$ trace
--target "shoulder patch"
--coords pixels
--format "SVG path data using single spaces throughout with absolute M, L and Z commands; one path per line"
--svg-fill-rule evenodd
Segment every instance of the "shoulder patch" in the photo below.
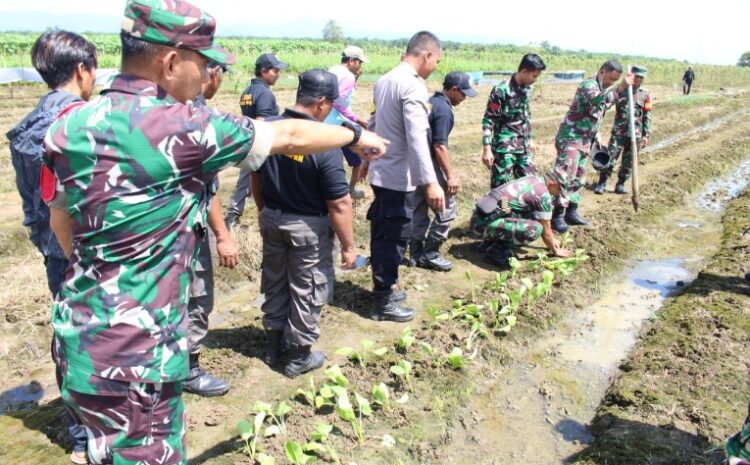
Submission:
M 240 105 L 243 106 L 249 106 L 253 104 L 253 94 L 249 93 L 248 93 L 241 95 Z
M 76 108 L 80 107 L 86 103 L 85 101 L 77 101 L 70 104 L 59 112 L 57 116 L 58 119 L 64 117 Z

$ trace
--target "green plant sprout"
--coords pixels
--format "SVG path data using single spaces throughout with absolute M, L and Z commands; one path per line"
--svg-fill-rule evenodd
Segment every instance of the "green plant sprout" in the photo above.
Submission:
M 454 369 L 457 370 L 464 367 L 466 363 L 463 353 L 461 349 L 456 347 L 446 356 L 446 363 Z
M 478 337 L 487 338 L 487 330 L 484 324 L 477 319 L 473 321 L 470 332 L 466 340 L 466 350 L 471 351 L 473 345 Z
M 423 341 L 419 343 L 421 348 L 428 356 L 433 356 L 434 354 L 434 348 L 428 343 Z
M 337 401 L 335 409 L 341 418 L 351 424 L 361 445 L 364 441 L 364 433 L 360 421 L 355 413 L 353 408 L 350 402 L 348 394 L 345 392 L 337 397 Z
M 263 453 L 259 453 L 257 459 L 259 465 L 275 465 L 276 461 L 274 457 L 272 456 L 267 455 Z
M 325 406 L 334 406 L 335 404 L 334 399 L 343 392 L 347 392 L 345 387 L 340 386 L 335 384 L 325 384 L 320 390 L 318 394 L 315 398 L 315 406 L 316 410 L 319 410 Z
M 301 445 L 294 441 L 287 441 L 284 446 L 287 458 L 294 465 L 304 465 L 316 459 L 316 457 L 311 455 L 305 454 L 303 449 Z
M 390 367 L 390 371 L 399 378 L 403 378 L 406 382 L 407 385 L 410 392 L 413 392 L 413 388 L 411 380 L 411 373 L 412 365 L 409 361 L 405 360 L 400 360 L 399 363 Z
M 252 424 L 246 420 L 241 420 L 238 424 L 238 428 L 241 438 L 245 443 L 243 450 L 250 458 L 253 463 L 256 459 L 257 447 L 257 440 L 263 427 L 266 416 L 264 412 L 260 412 L 255 415 L 254 421 Z
M 374 348 L 374 342 L 363 338 L 360 342 L 363 350 L 358 351 L 350 347 L 345 347 L 338 349 L 335 354 L 347 356 L 359 363 L 361 367 L 366 367 L 368 360 L 371 355 L 378 356 L 383 356 L 388 351 L 387 347 Z
M 501 273 L 495 273 L 495 279 L 486 283 L 485 288 L 495 292 L 499 292 L 504 291 L 509 277 L 509 272 L 505 272 Z
M 413 344 L 416 338 L 413 336 L 411 328 L 407 327 L 402 331 L 401 335 L 396 344 L 397 350 L 402 353 L 405 353 Z
M 390 409 L 390 404 L 389 400 L 390 396 L 389 390 L 386 384 L 381 382 L 373 386 L 372 393 L 374 401 L 379 405 L 388 410 Z
M 310 390 L 305 390 L 301 388 L 298 388 L 295 395 L 304 399 L 308 404 L 308 405 L 315 406 L 315 401 L 317 390 L 315 384 L 314 379 L 311 375 L 309 379 Z
M 450 319 L 450 314 L 445 312 L 441 312 L 436 305 L 430 305 L 427 310 L 427 313 L 430 319 L 429 325 L 429 329 L 433 330 L 439 321 L 444 321 Z
M 514 257 L 509 258 L 510 274 L 511 278 L 515 278 L 518 271 L 520 267 L 520 262 Z
M 302 449 L 306 452 L 312 452 L 319 456 L 326 453 L 335 463 L 340 464 L 340 460 L 330 441 L 329 436 L 333 429 L 333 425 L 321 423 L 316 423 L 316 429 L 311 436 L 312 441 L 307 443 Z
M 343 388 L 348 388 L 349 382 L 347 378 L 343 374 L 339 365 L 333 365 L 325 370 L 324 373 L 328 380 L 329 380 L 335 385 L 339 386 Z
M 466 279 L 469 281 L 471 288 L 471 300 L 472 302 L 476 302 L 476 286 L 473 279 L 473 276 L 470 270 L 467 270 L 465 274 Z
M 264 435 L 266 437 L 274 436 L 280 434 L 286 435 L 286 429 L 285 418 L 287 414 L 291 412 L 291 408 L 285 401 L 281 401 L 274 413 L 272 404 L 257 401 L 253 408 L 256 413 L 261 413 L 272 420 L 275 424 L 266 428 Z

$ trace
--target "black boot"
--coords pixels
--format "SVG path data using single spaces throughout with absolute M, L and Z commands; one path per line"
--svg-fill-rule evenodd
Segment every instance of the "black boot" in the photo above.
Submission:
M 570 202 L 568 207 L 567 207 L 564 219 L 567 224 L 571 226 L 584 226 L 589 225 L 589 222 L 583 218 L 578 214 L 578 204 Z
M 555 205 L 553 209 L 553 214 L 551 222 L 551 226 L 553 230 L 557 232 L 562 234 L 568 231 L 569 227 L 564 218 L 565 209 L 560 206 Z
M 225 216 L 224 221 L 226 226 L 230 231 L 234 228 L 239 224 L 239 216 L 235 214 L 231 213 L 229 213 Z
M 266 364 L 272 367 L 280 365 L 286 361 L 287 353 L 284 337 L 284 330 L 266 330 L 267 342 L 267 352 L 265 358 Z
M 424 249 L 424 241 L 411 240 L 409 244 L 409 258 L 404 257 L 403 264 L 409 267 L 413 267 L 417 266 L 418 261 L 422 254 Z
M 184 391 L 206 397 L 220 396 L 225 394 L 229 389 L 229 385 L 225 382 L 214 377 L 204 371 L 199 365 L 197 354 L 190 354 L 190 370 L 187 378 L 183 381 L 182 386 Z
M 405 322 L 410 321 L 414 318 L 415 312 L 413 309 L 401 306 L 400 302 L 404 300 L 397 300 L 402 293 L 396 293 L 391 289 L 387 290 L 373 290 L 373 298 L 374 310 L 370 313 L 370 318 L 376 321 L 386 321 Z
M 601 172 L 600 175 L 599 180 L 594 190 L 594 193 L 600 195 L 604 194 L 606 189 L 606 184 L 610 174 L 605 172 Z
M 311 352 L 311 346 L 302 346 L 292 343 L 290 347 L 289 355 L 289 359 L 284 369 L 284 374 L 288 377 L 293 378 L 316 369 L 322 367 L 325 361 L 325 354 L 321 351 Z
M 446 272 L 452 270 L 452 263 L 446 259 L 440 256 L 439 251 L 442 241 L 432 239 L 428 239 L 425 243 L 423 251 L 417 261 L 417 266 L 427 269 Z
M 514 255 L 510 247 L 504 244 L 494 242 L 485 251 L 484 257 L 487 262 L 492 264 L 501 269 L 510 269 L 509 261 Z
M 618 179 L 617 183 L 615 187 L 615 193 L 618 194 L 627 194 L 627 192 L 625 188 L 625 184 L 627 180 L 621 177 L 618 177 Z

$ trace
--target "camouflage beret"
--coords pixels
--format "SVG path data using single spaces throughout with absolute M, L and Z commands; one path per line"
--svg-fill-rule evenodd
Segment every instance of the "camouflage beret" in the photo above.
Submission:
M 213 41 L 216 23 L 214 18 L 188 2 L 181 0 L 127 0 L 121 31 L 135 38 L 154 43 L 184 49 L 193 50 L 218 63 L 227 65 L 232 64 L 236 61 L 233 55 L 220 47 L 213 45 Z
M 566 195 L 568 192 L 568 184 L 569 186 L 568 174 L 563 167 L 556 166 L 549 170 L 546 174 L 547 177 L 553 180 L 560 185 L 561 190 L 563 191 L 563 195 Z
M 631 67 L 631 71 L 634 75 L 646 78 L 647 69 L 644 67 L 635 65 Z

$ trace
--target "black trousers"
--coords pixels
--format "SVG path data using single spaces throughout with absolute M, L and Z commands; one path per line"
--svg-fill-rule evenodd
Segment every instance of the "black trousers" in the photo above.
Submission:
M 415 203 L 415 192 L 404 192 L 392 190 L 376 186 L 372 186 L 375 198 L 367 213 L 367 218 L 371 223 L 371 263 L 375 290 L 388 290 L 398 281 L 398 268 L 402 261 L 408 243 L 412 234 L 412 220 Z
M 683 95 L 689 95 L 690 93 L 691 88 L 692 84 L 692 81 L 688 82 L 689 81 L 684 81 L 683 90 Z

